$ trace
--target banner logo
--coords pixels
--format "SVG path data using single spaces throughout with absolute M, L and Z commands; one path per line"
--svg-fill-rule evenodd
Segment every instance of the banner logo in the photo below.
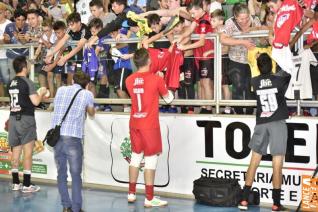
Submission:
M 318 211 L 318 178 L 311 178 L 311 176 L 305 175 L 303 175 L 302 178 L 302 201 L 301 210 L 304 211 Z

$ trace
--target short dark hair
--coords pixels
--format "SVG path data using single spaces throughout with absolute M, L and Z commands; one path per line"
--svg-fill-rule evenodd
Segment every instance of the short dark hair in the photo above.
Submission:
M 217 9 L 215 10 L 210 14 L 211 18 L 216 18 L 223 21 L 225 20 L 225 15 L 224 11 L 220 9 Z
M 67 24 L 72 23 L 76 23 L 81 22 L 81 15 L 79 13 L 75 12 L 71 13 L 67 18 Z
M 99 28 L 103 28 L 103 23 L 101 19 L 99 18 L 93 18 L 89 23 L 88 27 L 90 28 L 88 29 L 94 28 L 92 27 Z
M 160 16 L 157 14 L 152 14 L 147 16 L 148 25 L 149 27 L 154 24 L 159 24 L 160 22 Z
M 63 21 L 57 21 L 55 22 L 54 22 L 53 26 L 53 30 L 58 30 L 62 29 L 62 30 L 66 29 L 66 25 L 65 24 Z
M 266 53 L 262 53 L 258 56 L 257 61 L 257 65 L 259 69 L 261 74 L 268 74 L 272 72 L 272 60 L 268 54 Z
M 21 9 L 16 9 L 14 13 L 14 18 L 19 18 L 17 17 L 23 16 L 26 20 L 27 17 L 26 12 Z
M 111 4 L 115 3 L 119 5 L 124 5 L 126 8 L 127 4 L 127 0 L 111 0 L 110 2 Z
M 141 48 L 137 50 L 136 50 L 133 57 L 134 64 L 135 64 L 138 70 L 140 68 L 146 66 L 150 57 L 148 52 L 145 48 Z
M 89 75 L 88 75 L 81 71 L 78 71 L 74 74 L 73 79 L 75 84 L 79 84 L 82 88 L 85 88 L 90 81 L 90 79 Z
M 193 8 L 199 8 L 203 9 L 203 0 L 194 0 L 188 5 L 187 9 L 189 10 Z
M 104 8 L 103 2 L 99 0 L 92 0 L 89 4 L 90 8 L 91 7 L 95 6 L 99 8 Z
M 27 68 L 27 60 L 25 56 L 20 56 L 16 57 L 13 61 L 13 67 L 15 71 L 15 73 L 19 73 L 22 72 L 23 68 Z
M 34 15 L 39 16 L 39 14 L 38 10 L 34 9 L 31 9 L 27 11 L 27 16 L 30 14 L 36 14 Z

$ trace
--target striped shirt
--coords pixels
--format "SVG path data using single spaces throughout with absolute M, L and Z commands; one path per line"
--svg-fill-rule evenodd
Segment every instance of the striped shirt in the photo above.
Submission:
M 60 134 L 66 136 L 70 136 L 79 138 L 83 138 L 84 127 L 84 123 L 86 112 L 86 107 L 94 107 L 94 99 L 93 95 L 90 91 L 83 89 L 76 97 L 72 106 L 64 121 L 61 126 Z M 78 90 L 82 87 L 78 84 L 74 84 L 70 86 L 63 86 L 58 89 L 54 101 L 54 112 L 51 125 L 52 129 L 55 126 L 60 123 L 70 103 L 77 90 Z

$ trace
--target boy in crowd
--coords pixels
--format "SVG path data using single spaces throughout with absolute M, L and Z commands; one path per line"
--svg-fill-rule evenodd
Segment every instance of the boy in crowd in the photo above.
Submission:
M 213 32 L 213 29 L 210 23 L 210 19 L 208 14 L 203 9 L 203 4 L 202 0 L 194 0 L 188 8 L 190 12 L 195 20 L 191 24 L 188 30 L 181 35 L 178 40 L 178 48 L 183 51 L 186 50 L 193 49 L 196 62 L 196 64 L 199 70 L 200 80 L 200 90 L 199 98 L 206 100 L 213 100 L 213 94 L 214 64 L 213 55 L 211 54 L 203 56 L 204 52 L 214 49 L 212 40 L 206 40 L 205 38 L 207 33 Z M 199 34 L 199 40 L 195 41 L 191 44 L 186 44 L 188 45 L 181 44 L 182 40 L 187 38 L 193 33 Z M 202 106 L 200 113 L 207 114 L 212 114 L 212 106 Z
M 242 210 L 248 210 L 248 196 L 254 180 L 255 174 L 263 155 L 267 155 L 267 148 L 269 144 L 270 153 L 273 157 L 272 161 L 273 171 L 273 185 L 272 196 L 273 200 L 272 211 L 287 211 L 280 203 L 281 197 L 282 169 L 287 146 L 287 130 L 286 119 L 288 119 L 288 110 L 285 97 L 285 93 L 290 80 L 290 75 L 283 71 L 276 74 L 272 74 L 272 60 L 266 53 L 262 53 L 257 59 L 257 65 L 261 73 L 259 76 L 252 78 L 252 88 L 256 95 L 257 99 L 256 126 L 255 126 L 253 135 L 249 145 L 252 151 L 252 155 L 246 175 L 245 185 L 243 189 L 242 199 L 238 207 Z
M 227 76 L 229 58 L 228 57 L 227 50 L 228 52 L 228 46 L 224 45 L 222 47 L 222 85 L 223 99 L 226 100 L 230 100 L 231 98 L 231 92 L 229 88 L 230 81 L 228 75 Z M 221 33 L 222 32 L 224 28 L 225 14 L 223 10 L 215 9 L 210 15 L 210 22 L 212 27 L 217 33 Z M 235 112 L 228 106 L 226 106 L 223 112 L 225 114 L 231 114 Z M 214 50 L 209 50 L 203 54 L 204 56 L 205 57 L 210 54 L 214 52 Z
M 109 98 L 109 86 L 108 77 L 109 73 L 107 67 L 107 53 L 110 49 L 110 45 L 109 44 L 105 44 L 103 43 L 104 39 L 99 39 L 98 45 L 96 46 L 95 51 L 96 54 L 99 58 L 99 64 L 97 76 L 98 79 L 100 84 L 98 94 L 96 91 L 96 86 L 94 85 L 91 86 L 93 94 L 98 98 Z M 93 36 L 97 35 L 98 32 L 103 28 L 103 24 L 102 20 L 98 18 L 95 18 L 90 21 L 89 26 L 91 32 Z M 109 111 L 111 111 L 111 109 L 108 105 L 104 110 Z
M 64 74 L 64 66 L 58 66 L 57 64 L 59 60 L 60 57 L 64 54 L 68 54 L 71 50 L 70 45 L 69 47 L 66 43 L 57 53 L 55 53 L 53 60 L 53 62 L 44 66 L 43 69 L 46 72 L 53 72 L 56 84 L 55 83 L 56 89 L 57 90 L 62 84 L 62 74 Z M 58 21 L 53 24 L 53 28 L 56 38 L 56 40 L 54 44 L 55 45 L 65 36 L 66 30 L 66 26 L 64 22 L 62 21 Z
M 78 67 L 81 67 L 81 62 L 83 59 L 83 55 L 82 50 L 84 46 L 91 36 L 91 32 L 85 24 L 81 23 L 81 17 L 79 13 L 74 12 L 69 15 L 67 19 L 68 29 L 64 36 L 56 45 L 52 50 L 48 52 L 45 61 L 47 64 L 51 63 L 53 55 L 59 51 L 67 42 L 70 38 L 73 41 L 78 41 L 75 48 L 74 46 L 71 51 L 67 54 L 60 57 L 57 66 L 63 66 L 68 60 L 72 59 L 72 66 L 67 70 L 68 74 L 67 79 L 67 85 L 71 85 L 74 74 Z
M 139 173 L 140 164 L 144 156 L 145 159 L 145 168 L 144 172 L 146 197 L 144 203 L 144 207 L 158 207 L 167 205 L 169 203 L 158 198 L 154 197 L 154 182 L 157 163 L 159 154 L 162 152 L 162 146 L 158 112 L 159 96 L 162 96 L 167 103 L 171 103 L 173 99 L 172 93 L 168 91 L 162 78 L 149 72 L 151 62 L 149 54 L 146 49 L 142 48 L 135 52 L 133 59 L 138 71 L 127 78 L 126 83 L 127 89 L 131 97 L 132 103 L 132 107 L 129 126 L 130 126 L 130 134 L 132 145 L 132 155 L 129 170 L 129 181 L 128 202 L 132 203 L 136 201 L 136 185 Z
M 92 15 L 89 19 L 89 21 L 90 23 L 93 18 L 98 18 L 102 21 L 103 25 L 104 26 L 105 26 L 112 21 L 116 19 L 116 15 L 113 13 L 105 13 L 104 8 L 104 6 L 101 0 L 92 0 L 89 4 L 91 13 Z M 95 36 L 97 35 L 92 35 Z

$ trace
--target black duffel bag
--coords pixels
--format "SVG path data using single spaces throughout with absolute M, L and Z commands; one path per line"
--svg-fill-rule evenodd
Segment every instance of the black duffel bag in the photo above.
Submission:
M 193 192 L 194 196 L 198 203 L 201 203 L 216 206 L 230 207 L 237 206 L 240 200 L 241 196 L 241 188 L 237 180 L 233 179 L 229 179 L 213 178 L 202 177 L 192 182 L 194 183 Z

